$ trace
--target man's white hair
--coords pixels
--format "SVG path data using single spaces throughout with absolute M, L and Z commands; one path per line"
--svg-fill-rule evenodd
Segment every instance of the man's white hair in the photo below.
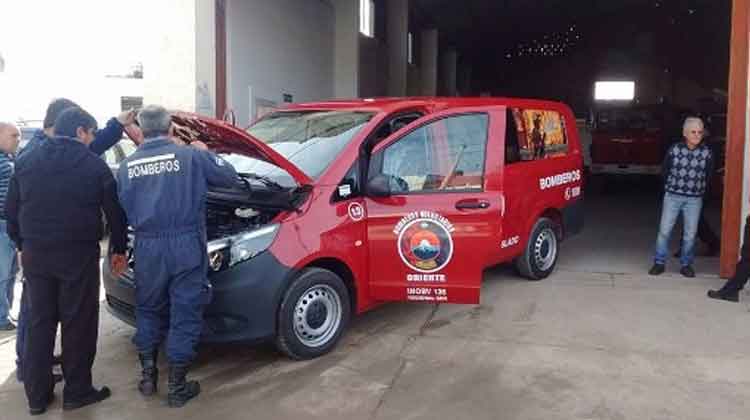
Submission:
M 697 117 L 687 117 L 684 122 L 683 125 L 683 134 L 686 134 L 690 127 L 699 127 L 702 129 L 704 128 L 704 124 L 701 118 Z
M 137 118 L 141 128 L 144 138 L 152 138 L 167 135 L 171 122 L 171 115 L 164 107 L 157 105 L 148 105 L 140 111 Z

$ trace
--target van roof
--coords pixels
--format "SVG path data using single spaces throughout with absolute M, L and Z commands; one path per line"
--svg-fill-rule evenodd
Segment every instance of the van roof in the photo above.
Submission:
M 485 106 L 513 106 L 530 108 L 541 107 L 551 109 L 569 108 L 564 103 L 554 101 L 531 99 L 495 97 L 383 97 L 381 98 L 346 99 L 339 99 L 326 101 L 291 104 L 279 110 L 282 111 L 323 110 L 346 110 L 390 112 L 411 108 L 420 107 L 431 108 L 435 111 L 464 107 Z

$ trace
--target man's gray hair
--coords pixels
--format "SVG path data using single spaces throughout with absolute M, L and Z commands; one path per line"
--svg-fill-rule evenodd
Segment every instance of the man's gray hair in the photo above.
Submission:
M 688 117 L 684 120 L 683 127 L 683 134 L 685 134 L 689 127 L 694 126 L 699 126 L 704 129 L 704 124 L 702 119 L 698 117 Z
M 144 136 L 144 138 L 151 138 L 163 136 L 167 136 L 171 122 L 171 115 L 164 107 L 157 105 L 148 105 L 139 112 L 137 119 Z

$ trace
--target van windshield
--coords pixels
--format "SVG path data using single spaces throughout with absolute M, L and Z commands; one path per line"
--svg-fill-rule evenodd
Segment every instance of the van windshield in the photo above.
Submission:
M 271 113 L 247 129 L 248 133 L 267 144 L 313 179 L 317 179 L 356 135 L 372 118 L 375 114 L 371 112 L 329 111 L 293 111 Z M 265 162 L 235 154 L 222 155 L 233 164 L 238 172 L 251 173 L 272 178 L 279 184 L 292 186 L 296 184 L 289 174 L 277 167 Z

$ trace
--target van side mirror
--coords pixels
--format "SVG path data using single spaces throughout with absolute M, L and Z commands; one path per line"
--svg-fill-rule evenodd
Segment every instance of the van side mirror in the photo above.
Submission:
M 388 197 L 392 195 L 391 184 L 391 176 L 383 174 L 378 174 L 369 180 L 367 184 L 367 195 L 374 197 Z

